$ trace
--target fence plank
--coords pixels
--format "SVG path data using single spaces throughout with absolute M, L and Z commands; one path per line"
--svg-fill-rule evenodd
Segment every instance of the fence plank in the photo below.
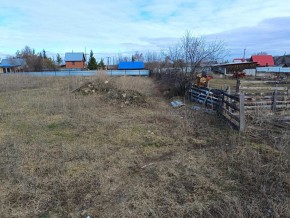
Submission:
M 289 89 L 286 87 L 240 87 L 240 90 L 271 90 L 275 91 L 274 90 L 286 91 Z
M 225 93 L 224 92 L 224 96 L 228 97 L 234 100 L 239 101 L 239 97 L 231 94 Z
M 275 112 L 276 111 L 277 101 L 277 90 L 275 90 L 273 94 L 273 100 L 272 111 Z
M 272 109 L 272 105 L 271 104 L 267 105 L 259 105 L 247 106 L 246 104 L 244 108 L 247 110 L 255 110 L 253 109 L 257 110 L 255 109 L 259 110 L 258 109 L 264 110 L 262 109 L 267 109 L 271 110 Z M 276 109 L 290 109 L 290 105 L 288 104 L 283 104 L 279 105 L 280 104 L 276 105 Z
M 240 110 L 239 117 L 240 115 L 240 120 L 239 125 L 240 123 L 239 129 L 240 131 L 244 131 L 245 129 L 245 117 L 244 102 L 244 95 L 242 92 L 239 97 L 239 106 Z
M 226 115 L 230 117 L 230 119 L 232 119 L 239 123 L 240 121 L 240 119 L 239 114 L 234 114 L 227 110 L 228 109 L 223 108 L 222 109 L 224 113 L 224 115 Z
M 225 102 L 226 106 L 230 107 L 235 110 L 239 110 L 239 108 L 236 104 L 239 102 L 232 102 L 232 103 L 225 101 L 224 104 Z
M 250 80 L 241 80 L 241 82 L 240 80 L 241 84 L 266 84 L 270 82 L 274 82 L 272 81 L 264 81 Z

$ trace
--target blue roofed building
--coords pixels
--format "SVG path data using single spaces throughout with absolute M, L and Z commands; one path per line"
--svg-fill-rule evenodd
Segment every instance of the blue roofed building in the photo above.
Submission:
M 0 65 L 0 73 L 6 73 L 19 72 L 23 71 L 26 65 L 26 63 L 24 59 L 20 58 L 5 58 L 7 59 L 2 59 Z
M 135 61 L 133 62 L 120 62 L 118 66 L 118 70 L 141 70 L 145 69 L 144 64 L 144 62 L 139 61 Z
M 144 64 L 144 62 L 140 61 L 134 61 L 130 62 L 119 62 L 118 67 L 117 65 L 117 70 L 108 70 L 107 73 L 112 76 L 121 76 L 125 75 L 130 76 L 149 76 L 150 74 L 149 70 L 146 70 Z
M 70 53 L 65 53 L 65 58 L 66 68 L 76 68 L 81 69 L 85 68 L 85 64 L 86 60 L 85 56 L 83 52 L 75 52 L 77 53 L 72 52 Z

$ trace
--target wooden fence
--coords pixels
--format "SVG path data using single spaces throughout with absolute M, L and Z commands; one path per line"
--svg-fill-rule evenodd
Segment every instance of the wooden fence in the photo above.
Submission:
M 218 114 L 223 116 L 225 118 L 236 128 L 240 131 L 244 131 L 245 127 L 245 118 L 244 95 L 243 93 L 239 95 L 235 95 L 228 93 L 224 92 L 221 97 L 220 106 L 218 109 Z
M 217 115 L 221 115 L 224 117 L 235 127 L 241 131 L 245 130 L 245 116 L 246 114 L 256 110 L 271 110 L 275 112 L 279 110 L 286 110 L 290 109 L 290 92 L 288 86 L 279 86 L 275 83 L 273 87 L 273 81 L 241 81 L 237 80 L 236 94 L 231 94 L 229 90 L 227 92 L 222 90 L 205 88 L 206 87 L 200 87 L 193 85 L 190 91 L 190 100 L 196 102 L 200 103 L 217 111 Z
M 216 109 L 220 104 L 220 93 L 224 91 L 220 90 L 213 90 L 203 87 L 196 86 L 194 85 L 189 92 L 190 94 L 190 100 L 193 101 L 197 102 L 213 109 Z
M 236 89 L 237 93 L 242 93 L 245 95 L 245 99 L 244 103 L 246 111 L 255 110 L 271 110 L 274 112 L 280 110 L 286 110 L 290 108 L 290 89 L 286 86 L 282 86 L 279 83 L 273 84 L 273 81 L 249 81 L 245 80 L 239 81 L 238 79 Z
M 191 101 L 200 103 L 217 111 L 217 115 L 221 115 L 229 121 L 233 126 L 241 131 L 245 130 L 245 124 L 244 101 L 244 94 L 237 95 L 233 95 L 222 90 L 205 88 L 203 87 L 193 86 L 189 93 L 191 93 L 189 97 Z

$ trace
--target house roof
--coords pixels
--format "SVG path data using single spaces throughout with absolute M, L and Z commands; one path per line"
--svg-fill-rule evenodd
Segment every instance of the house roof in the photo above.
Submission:
M 241 63 L 246 62 L 248 61 L 244 58 L 234 58 L 233 61 L 235 63 Z
M 130 70 L 137 69 L 144 69 L 144 62 L 140 62 L 137 61 L 133 62 L 120 62 L 118 66 L 119 71 L 120 70 L 124 70 L 128 69 L 128 70 L 132 69 Z
M 70 53 L 65 53 L 65 62 L 70 61 L 84 61 L 86 60 L 85 56 L 83 52 L 74 52 Z
M 289 67 L 290 65 L 290 55 L 286 55 L 282 56 L 279 56 L 274 58 L 275 60 L 275 64 L 281 66 L 285 66 Z
M 212 65 L 212 67 L 216 67 L 223 66 L 221 67 L 232 66 L 245 66 L 258 64 L 255 62 L 243 62 L 239 63 L 231 62 L 232 63 L 226 63 L 216 64 Z
M 1 64 L 0 62 L 0 67 L 4 68 L 15 67 L 20 66 L 24 66 L 26 63 L 24 59 L 20 58 L 10 58 L 6 59 L 2 59 Z
M 260 66 L 274 66 L 274 60 L 272 56 L 273 55 L 255 55 L 251 56 L 252 63 L 253 62 L 258 62 L 256 63 Z

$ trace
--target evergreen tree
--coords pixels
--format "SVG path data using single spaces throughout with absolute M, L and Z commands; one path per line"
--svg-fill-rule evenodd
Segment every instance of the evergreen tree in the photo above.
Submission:
M 45 58 L 47 59 L 43 59 L 43 65 L 44 69 L 53 70 L 57 69 L 56 68 L 56 66 L 53 59 L 51 58 Z
M 105 70 L 106 67 L 102 58 L 98 65 L 98 69 Z
M 88 64 L 88 66 L 87 66 L 89 70 L 94 70 L 98 69 L 98 65 L 95 58 L 93 56 L 93 52 L 91 49 L 89 61 Z
M 43 49 L 43 58 L 46 59 L 47 59 L 46 51 Z
M 56 63 L 59 65 L 61 65 L 62 61 L 62 59 L 59 53 L 57 53 L 56 58 Z

